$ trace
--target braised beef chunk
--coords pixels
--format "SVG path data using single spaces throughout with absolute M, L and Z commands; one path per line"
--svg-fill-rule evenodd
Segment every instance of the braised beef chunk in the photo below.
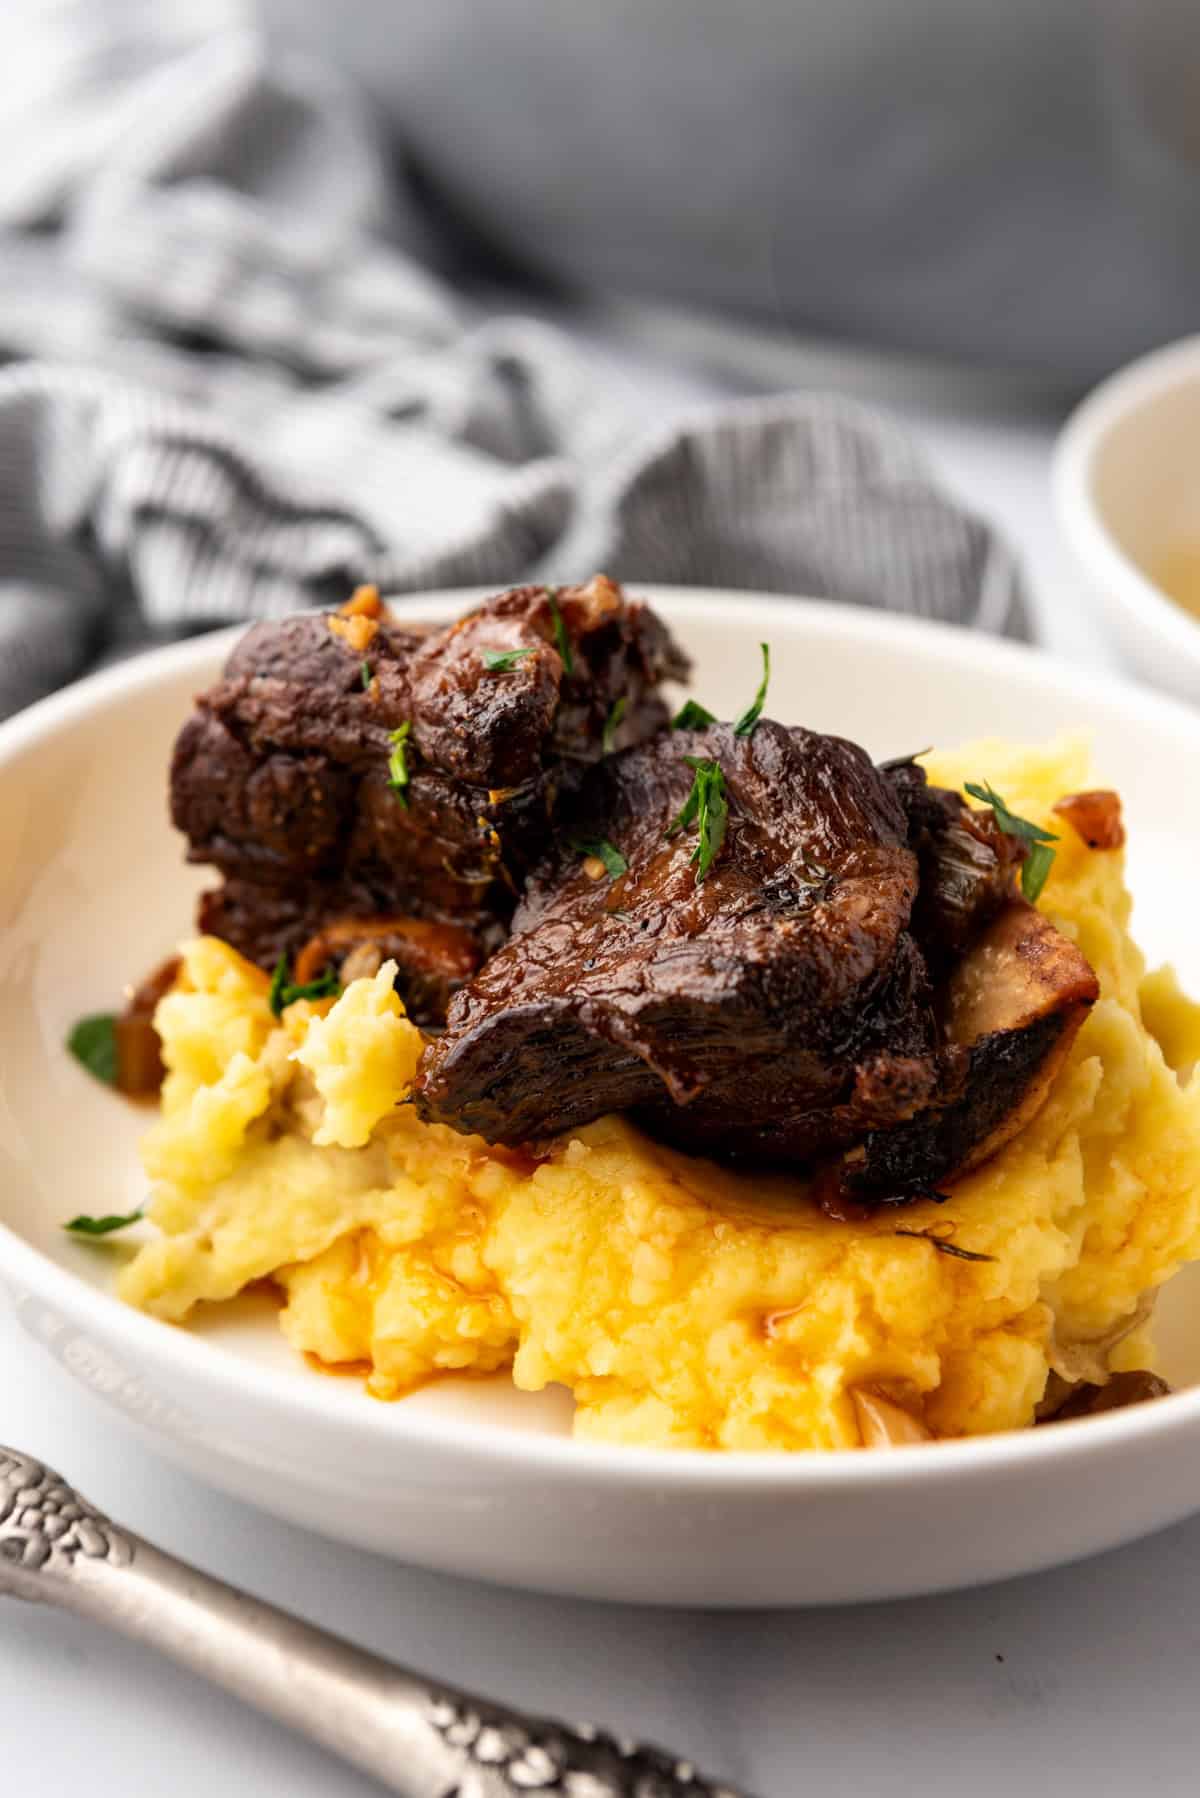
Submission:
M 341 766 L 360 769 L 387 759 L 390 732 L 408 722 L 418 762 L 478 787 L 500 787 L 535 779 L 558 755 L 591 762 L 602 753 L 603 728 L 617 699 L 625 698 L 626 741 L 639 741 L 637 721 L 646 700 L 663 680 L 685 678 L 687 661 L 655 613 L 600 575 L 583 587 L 522 587 L 500 594 L 460 620 L 438 629 L 414 628 L 381 616 L 369 632 L 344 632 L 349 622 L 339 614 L 299 616 L 253 626 L 232 652 L 223 680 L 199 701 L 202 709 L 223 718 L 253 752 L 320 753 Z
M 359 767 L 387 754 L 388 733 L 406 720 L 408 701 L 407 670 L 412 657 L 431 633 L 384 618 L 370 621 L 375 629 L 347 635 L 336 627 L 348 623 L 336 613 L 299 615 L 253 625 L 233 649 L 220 682 L 199 700 L 201 708 L 225 719 L 254 753 L 276 750 L 321 754 L 340 766 Z M 371 679 L 364 686 L 364 663 Z
M 960 955 L 1012 892 L 1013 876 L 1028 851 L 1022 839 L 1001 831 L 991 810 L 969 808 L 956 793 L 929 786 L 924 770 L 912 759 L 884 765 L 908 819 L 910 844 L 920 860 L 920 886 L 912 921 L 913 930 L 931 967 L 944 968 Z
M 190 835 L 189 860 L 213 865 L 228 877 L 264 890 L 283 889 L 311 911 L 330 886 L 346 888 L 346 903 L 441 918 L 508 917 L 530 860 L 544 850 L 551 807 L 565 775 L 554 769 L 518 788 L 491 790 L 469 787 L 440 772 L 417 766 L 401 796 L 390 779 L 387 756 L 357 772 L 318 756 L 266 752 L 257 758 L 242 748 L 218 720 L 202 714 L 188 722 L 175 748 L 175 822 Z
M 525 587 L 500 595 L 460 621 L 437 630 L 400 624 L 369 597 L 335 613 L 256 624 L 239 643 L 218 683 L 200 698 L 176 743 L 171 772 L 171 816 L 189 840 L 189 859 L 218 868 L 228 884 L 202 901 L 201 923 L 265 967 L 300 950 L 324 925 L 355 918 L 404 917 L 454 925 L 471 936 L 477 962 L 502 937 L 529 867 L 545 852 L 554 805 L 582 768 L 612 747 L 644 740 L 667 722 L 657 684 L 686 673 L 686 661 L 655 614 L 601 576 L 584 587 Z M 436 1021 L 436 982 L 422 1006 L 429 1021 Z
M 551 756 L 591 762 L 600 755 L 605 725 L 619 699 L 626 703 L 614 745 L 638 741 L 648 733 L 638 709 L 663 680 L 686 678 L 687 662 L 659 619 L 645 606 L 625 600 L 617 585 L 599 576 L 585 587 L 521 587 L 501 595 L 462 621 L 430 636 L 411 658 L 408 669 L 409 707 L 416 747 L 423 759 L 462 780 L 493 788 L 533 779 Z M 515 658 L 501 675 L 490 665 L 499 656 Z
M 564 842 L 609 841 L 629 864 L 618 878 L 598 877 L 595 863 L 566 847 L 535 874 L 514 920 L 514 936 L 451 1006 L 446 1036 L 428 1052 L 417 1086 L 421 1113 L 506 1143 L 546 1135 L 618 1106 L 645 1110 L 656 1124 L 695 1148 L 754 1151 L 768 1138 L 770 1153 L 802 1158 L 911 1111 L 934 1081 L 935 1023 L 922 962 L 906 926 L 918 883 L 905 816 L 889 784 L 860 749 L 840 740 L 766 723 L 742 739 L 725 726 L 671 734 L 603 763 L 586 779 L 563 824 Z M 702 882 L 694 865 L 695 829 L 667 832 L 687 799 L 694 772 L 684 757 L 721 763 L 730 811 L 724 844 Z
M 508 942 L 451 1003 L 445 1035 L 426 1049 L 415 1097 L 421 1115 L 507 1144 L 548 1136 L 614 1109 L 633 1109 L 650 1129 L 689 1149 L 777 1164 L 828 1164 L 822 1188 L 830 1205 L 909 1196 L 998 1143 L 1056 1056 L 1064 1053 L 1097 989 L 1085 959 L 1012 891 L 1012 862 L 982 834 L 973 880 L 946 881 L 958 942 L 975 926 L 975 941 L 946 980 L 928 962 L 916 930 L 923 853 L 930 880 L 938 879 L 937 842 L 958 831 L 952 858 L 973 827 L 925 789 L 931 820 L 914 827 L 918 784 L 874 768 L 861 750 L 841 740 L 765 721 L 743 738 L 725 726 L 669 734 L 592 769 L 563 811 L 561 847 L 532 877 Z M 700 819 L 671 834 L 699 763 L 720 765 L 729 802 L 725 837 L 703 880 L 693 859 Z M 628 866 L 616 876 L 571 845 L 611 845 Z
M 440 629 L 401 624 L 364 588 L 339 613 L 254 626 L 179 734 L 171 770 L 172 811 L 195 861 L 214 865 L 225 882 L 200 900 L 199 924 L 268 969 L 284 957 L 300 984 L 333 967 L 348 981 L 394 960 L 409 1013 L 425 1027 L 448 1026 L 426 1049 L 414 1096 L 420 1114 L 498 1143 L 526 1144 L 615 1110 L 632 1111 L 649 1130 L 695 1152 L 815 1170 L 818 1199 L 834 1212 L 922 1193 L 995 1151 L 1039 1106 L 1098 990 L 1087 960 L 1015 891 L 1026 843 L 1001 829 L 995 812 L 933 787 L 913 759 L 877 767 L 852 743 L 747 715 L 740 725 L 669 731 L 660 683 L 686 674 L 686 661 L 655 614 L 601 576 L 582 587 L 512 589 Z
M 936 989 L 944 1076 L 930 1108 L 891 1130 L 869 1135 L 854 1162 L 842 1171 L 846 1191 L 905 1191 L 954 1171 L 965 1171 L 998 1150 L 1036 1113 L 1100 989 L 1095 974 L 1081 951 L 1024 899 L 1010 897 Z
M 214 710 L 200 709 L 186 722 L 176 742 L 171 769 L 172 819 L 190 840 L 189 859 L 250 878 L 283 883 L 318 871 L 335 862 L 353 792 L 353 775 L 324 754 L 269 751 L 256 754 Z

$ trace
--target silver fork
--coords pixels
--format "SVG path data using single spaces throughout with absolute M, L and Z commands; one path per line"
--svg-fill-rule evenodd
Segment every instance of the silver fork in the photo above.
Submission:
M 529 1794 L 562 1794 L 566 1798 L 744 1798 L 733 1787 L 706 1779 L 687 1760 L 582 1726 L 573 1727 L 508 1710 L 403 1669 L 184 1564 L 109 1521 L 56 1474 L 31 1457 L 0 1445 L 0 1594 L 54 1604 L 143 1641 L 349 1761 L 404 1798 L 528 1798 Z

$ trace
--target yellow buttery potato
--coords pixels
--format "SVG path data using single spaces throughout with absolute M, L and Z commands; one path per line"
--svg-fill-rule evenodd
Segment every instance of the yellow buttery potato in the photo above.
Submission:
M 539 1162 L 418 1121 L 404 1099 L 421 1043 L 391 990 L 390 972 L 352 984 L 334 1005 L 293 1005 L 278 1024 L 269 1014 L 264 978 L 211 938 L 186 949 L 183 980 L 157 1013 L 170 1075 L 146 1155 L 160 1235 L 121 1276 L 126 1299 L 172 1320 L 269 1275 L 285 1294 L 281 1325 L 295 1347 L 328 1363 L 364 1363 L 374 1393 L 391 1398 L 444 1371 L 511 1371 L 523 1389 L 560 1381 L 574 1392 L 578 1435 L 621 1442 L 720 1449 L 827 1449 L 861 1444 L 856 1388 L 883 1388 L 946 1437 L 1029 1425 L 1052 1370 L 1072 1379 L 1150 1363 L 1147 1296 L 1200 1246 L 1200 1078 L 1175 1074 L 1200 1054 L 1200 1015 L 1165 974 L 1147 977 L 1131 936 L 1120 851 L 1091 851 L 1051 809 L 1056 798 L 1092 785 L 1085 744 L 1069 737 L 1035 749 L 990 742 L 928 760 L 935 781 L 990 780 L 1013 810 L 1061 832 L 1057 856 L 1040 905 L 1087 953 L 1102 991 L 1040 1113 L 997 1157 L 951 1186 L 949 1202 L 884 1208 L 865 1222 L 834 1222 L 810 1203 L 801 1179 L 732 1171 L 654 1144 L 623 1118 L 605 1118 L 559 1139 Z M 947 1256 L 938 1239 L 988 1259 Z

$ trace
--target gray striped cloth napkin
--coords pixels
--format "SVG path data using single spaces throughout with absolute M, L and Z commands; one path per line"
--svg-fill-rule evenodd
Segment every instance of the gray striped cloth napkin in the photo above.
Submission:
M 844 398 L 785 394 L 649 421 L 633 383 L 614 385 L 570 339 L 534 320 L 475 316 L 420 260 L 429 229 L 397 186 L 361 102 L 329 70 L 265 48 L 230 0 L 8 0 L 0 28 L 0 402 L 0 717 L 137 643 L 338 599 L 362 579 L 397 593 L 431 586 L 582 577 L 599 566 L 615 577 L 817 594 L 1026 637 L 1027 614 L 1015 561 L 989 527 L 940 491 L 897 425 Z

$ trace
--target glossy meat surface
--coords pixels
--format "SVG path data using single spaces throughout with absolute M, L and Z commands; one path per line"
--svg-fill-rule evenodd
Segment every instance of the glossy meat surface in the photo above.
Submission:
M 657 1125 L 695 1147 L 756 1150 L 765 1132 L 771 1151 L 798 1157 L 908 1112 L 933 1082 L 934 1023 L 924 966 L 906 925 L 917 890 L 917 863 L 897 796 L 860 749 L 839 740 L 766 722 L 742 739 L 725 726 L 671 734 L 601 765 L 586 782 L 570 815 L 567 838 L 609 840 L 628 862 L 628 871 L 611 881 L 569 848 L 535 875 L 514 920 L 514 936 L 452 1005 L 447 1034 L 427 1055 L 417 1100 L 424 1113 L 506 1142 L 546 1134 L 616 1107 L 649 1108 Z M 684 756 L 721 761 L 731 811 L 724 845 L 705 880 L 696 880 L 693 832 L 667 834 L 694 777 Z
M 203 900 L 200 921 L 263 966 L 299 950 L 325 922 L 357 916 L 401 915 L 458 925 L 472 933 L 482 955 L 503 935 L 528 869 L 547 850 L 554 804 L 583 768 L 610 747 L 643 740 L 667 720 L 656 685 L 686 672 L 686 661 L 655 614 L 600 576 L 583 588 L 514 588 L 452 624 L 435 630 L 399 623 L 381 610 L 295 617 L 255 625 L 236 646 L 220 681 L 200 697 L 175 746 L 170 779 L 172 819 L 188 839 L 190 860 L 218 868 L 227 884 Z M 402 731 L 403 783 L 396 781 L 397 734 Z
M 1013 891 L 1020 851 L 954 795 L 928 789 L 919 770 L 876 769 L 854 744 L 766 721 L 741 738 L 727 726 L 672 733 L 602 764 L 586 778 L 563 818 L 564 847 L 532 876 L 509 941 L 451 1003 L 446 1033 L 426 1051 L 415 1095 L 422 1115 L 503 1143 L 537 1140 L 620 1108 L 685 1149 L 776 1165 L 824 1166 L 822 1193 L 830 1208 L 911 1195 L 997 1145 L 1043 1090 L 1097 992 L 1085 958 Z M 694 831 L 671 831 L 694 776 L 688 758 L 721 766 L 730 809 L 725 839 L 705 879 L 697 880 Z M 628 866 L 614 878 L 580 850 L 603 840 Z
M 1097 992 L 1089 964 L 1015 889 L 1026 846 L 997 813 L 931 787 L 913 759 L 876 768 L 854 743 L 766 720 L 673 731 L 658 686 L 685 673 L 685 660 L 655 615 L 600 576 L 583 588 L 515 588 L 440 630 L 397 623 L 368 592 L 336 614 L 255 626 L 179 735 L 172 770 L 172 810 L 196 860 L 212 863 L 226 878 L 200 902 L 199 923 L 268 969 L 284 956 L 303 981 L 332 966 L 347 980 L 395 959 L 401 993 L 418 1023 L 446 1031 L 427 1046 L 414 1096 L 421 1115 L 502 1144 L 533 1143 L 611 1111 L 630 1111 L 652 1132 L 698 1154 L 816 1170 L 818 1198 L 832 1211 L 912 1196 L 995 1151 L 1040 1104 Z
M 928 785 L 924 771 L 912 759 L 884 765 L 887 774 L 908 819 L 910 843 L 919 859 L 920 885 L 912 919 L 913 930 L 932 969 L 947 968 L 966 948 L 1007 897 L 1026 851 L 1022 840 L 1001 831 L 991 811 L 966 807 L 957 794 Z

